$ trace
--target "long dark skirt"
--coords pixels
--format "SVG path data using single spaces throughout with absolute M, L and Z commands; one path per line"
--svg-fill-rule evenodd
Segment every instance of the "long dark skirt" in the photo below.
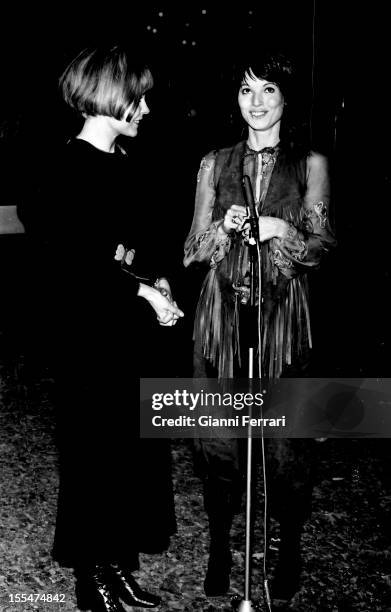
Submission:
M 63 359 L 57 379 L 58 440 L 60 452 L 60 487 L 53 557 L 63 565 L 76 567 L 98 562 L 120 561 L 131 569 L 137 569 L 137 552 L 157 553 L 166 549 L 176 528 L 172 482 L 170 445 L 168 440 L 148 440 L 139 438 L 139 378 L 129 373 L 129 361 L 118 348 L 112 360 L 106 358 L 101 363 L 92 350 L 83 356 L 78 350 L 66 364 Z

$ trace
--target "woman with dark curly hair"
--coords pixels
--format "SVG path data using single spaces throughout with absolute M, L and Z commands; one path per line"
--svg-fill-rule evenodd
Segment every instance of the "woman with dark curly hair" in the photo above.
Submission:
M 194 362 L 196 377 L 248 377 L 247 348 L 243 340 L 251 317 L 248 304 L 250 293 L 250 264 L 248 211 L 242 183 L 244 174 L 250 178 L 258 217 L 260 260 L 260 278 L 256 265 L 256 303 L 260 310 L 258 330 L 251 330 L 253 345 L 258 346 L 258 366 L 263 378 L 300 377 L 305 376 L 311 344 L 307 273 L 318 267 L 323 256 L 335 243 L 328 219 L 330 189 L 327 161 L 324 156 L 292 141 L 292 132 L 285 123 L 287 111 L 293 103 L 295 81 L 292 63 L 281 54 L 262 56 L 255 50 L 238 69 L 237 97 L 241 115 L 247 127 L 247 137 L 236 145 L 211 152 L 203 158 L 199 171 L 193 222 L 185 246 L 185 266 L 202 261 L 210 267 L 202 287 L 195 318 L 194 337 L 195 341 Z M 300 538 L 304 522 L 310 513 L 312 440 L 267 440 L 267 468 L 271 499 L 271 511 L 280 523 L 281 540 L 278 564 L 272 592 L 274 596 L 291 597 L 297 588 L 300 571 Z M 210 555 L 204 591 L 209 595 L 223 594 L 228 591 L 231 560 L 229 537 L 232 519 L 242 487 L 241 444 L 238 440 L 203 440 L 198 441 L 198 457 L 203 468 L 205 502 L 210 528 Z

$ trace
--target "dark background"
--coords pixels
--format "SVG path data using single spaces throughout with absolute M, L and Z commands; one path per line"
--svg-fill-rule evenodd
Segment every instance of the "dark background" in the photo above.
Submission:
M 388 95 L 389 55 L 389 20 L 374 2 L 364 4 L 361 14 L 356 3 L 328 0 L 272 1 L 208 7 L 208 2 L 191 9 L 112 4 L 108 6 L 52 3 L 52 8 L 15 6 L 13 11 L 2 6 L 0 40 L 0 205 L 24 203 L 33 206 L 35 186 L 55 161 L 55 147 L 77 131 L 79 124 L 58 98 L 57 79 L 69 60 L 84 46 L 116 39 L 135 43 L 150 61 L 156 82 L 149 98 L 151 113 L 142 123 L 138 137 L 127 142 L 129 153 L 129 197 L 155 264 L 168 269 L 178 302 L 186 312 L 186 319 L 171 329 L 156 328 L 156 352 L 160 375 L 191 375 L 191 341 L 193 314 L 204 270 L 185 270 L 181 264 L 184 242 L 192 220 L 196 176 L 201 157 L 213 148 L 232 144 L 241 137 L 229 115 L 236 106 L 229 82 L 231 64 L 250 35 L 258 37 L 261 46 L 281 46 L 295 57 L 302 73 L 302 110 L 312 128 L 313 147 L 331 156 L 333 183 L 332 209 L 339 246 L 311 279 L 314 344 L 313 373 L 320 376 L 389 377 L 390 349 L 390 205 L 391 175 L 388 151 L 390 135 Z M 34 246 L 25 235 L 0 235 L 0 360 L 4 412 L 2 473 L 6 482 L 2 502 L 6 566 L 8 583 L 19 592 L 32 590 L 30 577 L 41 576 L 41 584 L 56 585 L 56 591 L 72 593 L 71 576 L 50 569 L 50 583 L 47 572 L 52 534 L 58 485 L 49 384 L 45 385 L 50 365 L 39 321 L 40 300 Z M 304 602 L 319 609 L 332 609 L 331 598 L 340 609 L 362 609 L 363 601 L 368 601 L 367 609 L 386 609 L 389 603 L 390 487 L 388 440 L 329 440 L 318 446 L 321 463 L 311 525 L 306 530 L 305 549 L 308 570 L 304 577 Z M 183 447 L 174 447 L 174 480 L 180 537 L 172 547 L 173 559 L 181 559 L 171 583 L 182 583 L 187 570 L 187 601 L 192 605 L 196 586 L 202 584 L 206 546 L 206 519 L 202 515 L 200 490 Z M 242 516 L 234 537 L 236 549 L 242 543 Z M 200 537 L 188 539 L 196 515 Z M 157 566 L 164 577 L 165 565 L 151 564 L 154 582 Z M 16 367 L 6 381 L 7 366 L 15 361 Z M 69 202 L 69 215 L 76 215 Z M 177 602 L 176 589 L 170 600 Z
M 162 374 L 191 375 L 191 335 L 194 310 L 205 269 L 184 270 L 181 264 L 184 241 L 191 224 L 197 171 L 201 157 L 211 149 L 235 143 L 242 137 L 237 120 L 237 107 L 230 81 L 233 63 L 249 38 L 257 38 L 260 48 L 279 48 L 292 55 L 300 69 L 300 109 L 309 127 L 313 147 L 330 156 L 333 182 L 332 213 L 339 245 L 320 271 L 311 275 L 314 346 L 313 374 L 321 376 L 388 376 L 389 351 L 389 201 L 391 176 L 386 152 L 389 127 L 385 117 L 386 38 L 382 32 L 382 16 L 377 13 L 372 29 L 374 11 L 359 20 L 357 13 L 346 9 L 341 2 L 306 1 L 277 3 L 242 2 L 236 6 L 209 6 L 207 2 L 190 7 L 113 6 L 109 8 L 57 6 L 54 13 L 39 7 L 14 11 L 4 17 L 0 64 L 3 93 L 0 102 L 0 204 L 28 203 L 36 182 L 50 170 L 51 152 L 77 130 L 80 124 L 60 100 L 57 90 L 58 76 L 76 53 L 87 45 L 115 41 L 131 43 L 152 67 L 156 85 L 148 97 L 151 113 L 142 124 L 138 138 L 125 143 L 129 153 L 129 200 L 159 268 L 163 262 L 187 319 L 173 329 L 159 330 L 157 342 L 166 357 Z M 39 297 L 36 293 L 33 245 L 23 236 L 0 236 L 2 346 L 29 352 L 34 363 L 45 360 L 45 356 L 37 355 L 36 326 Z M 69 203 L 69 215 L 75 213 Z

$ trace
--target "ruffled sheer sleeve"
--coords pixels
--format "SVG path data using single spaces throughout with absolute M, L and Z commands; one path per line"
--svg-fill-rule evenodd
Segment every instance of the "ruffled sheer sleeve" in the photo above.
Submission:
M 327 158 L 313 151 L 307 158 L 307 185 L 303 203 L 301 222 L 296 226 L 290 222 L 287 236 L 283 239 L 274 238 L 271 242 L 272 257 L 275 264 L 286 277 L 293 277 L 309 268 L 317 268 L 323 256 L 331 248 L 335 246 L 336 242 L 329 220 L 330 185 Z
M 224 219 L 212 221 L 216 195 L 214 183 L 214 173 L 216 156 L 216 152 L 211 152 L 202 159 L 197 178 L 197 185 L 195 201 L 195 210 L 191 228 L 185 243 L 185 248 L 184 265 L 187 266 L 194 262 L 206 262 L 212 267 L 216 267 L 230 249 L 231 239 L 221 228 Z

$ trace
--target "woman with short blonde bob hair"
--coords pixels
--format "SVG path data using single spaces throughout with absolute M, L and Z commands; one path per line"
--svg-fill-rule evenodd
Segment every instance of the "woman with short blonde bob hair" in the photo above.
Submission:
M 70 63 L 60 79 L 60 85 L 65 102 L 71 107 L 84 116 L 93 116 L 102 115 L 111 116 L 121 121 L 127 112 L 126 121 L 130 121 L 132 114 L 128 112 L 131 105 L 135 108 L 139 105 L 142 96 L 153 87 L 153 78 L 149 68 L 143 65 L 129 62 L 127 54 L 124 50 L 116 46 L 109 50 L 101 49 L 85 49 Z
M 85 119 L 81 131 L 64 146 L 58 156 L 53 154 L 53 172 L 48 172 L 42 198 L 34 214 L 34 223 L 44 235 L 48 249 L 46 258 L 49 263 L 50 310 L 53 314 L 51 332 L 54 336 L 60 457 L 60 488 L 53 556 L 60 564 L 75 569 L 78 608 L 95 612 L 123 612 L 122 602 L 132 606 L 151 608 L 160 604 L 160 597 L 141 589 L 131 573 L 139 568 L 138 552 L 159 553 L 165 551 L 176 528 L 170 467 L 170 450 L 165 441 L 139 439 L 139 378 L 142 374 L 139 363 L 147 345 L 150 358 L 154 353 L 154 344 L 147 343 L 148 329 L 154 325 L 173 326 L 183 314 L 172 298 L 169 284 L 164 277 L 151 282 L 139 274 L 144 238 L 140 230 L 134 171 L 123 148 L 117 145 L 118 136 L 134 138 L 149 109 L 145 97 L 153 82 L 151 72 L 119 46 L 108 48 L 84 49 L 68 66 L 59 81 L 64 101 Z

